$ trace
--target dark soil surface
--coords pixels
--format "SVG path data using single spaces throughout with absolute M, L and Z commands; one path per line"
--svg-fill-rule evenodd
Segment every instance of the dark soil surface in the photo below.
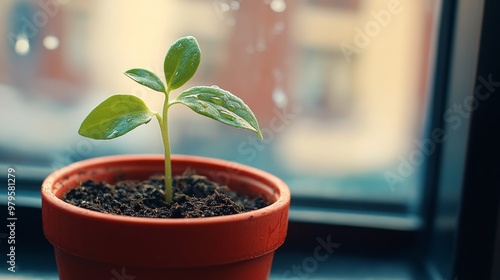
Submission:
M 186 173 L 181 176 L 173 176 L 173 203 L 167 204 L 164 200 L 164 176 L 153 176 L 144 181 L 121 181 L 113 185 L 102 182 L 96 182 L 91 180 L 84 182 L 78 187 L 69 191 L 63 196 L 63 200 L 73 205 L 104 213 L 140 217 L 163 218 L 188 218 L 230 215 L 255 210 L 268 205 L 262 197 L 248 197 L 237 194 L 225 186 L 221 186 L 209 180 L 205 177 L 191 173 Z

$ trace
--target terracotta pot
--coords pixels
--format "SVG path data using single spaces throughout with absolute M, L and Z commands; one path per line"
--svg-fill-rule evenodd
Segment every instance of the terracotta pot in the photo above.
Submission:
M 48 176 L 42 186 L 42 203 L 43 225 L 45 236 L 54 247 L 60 280 L 94 280 L 103 279 L 107 280 L 206 279 L 227 279 L 248 280 L 268 279 L 274 252 L 284 241 L 287 231 L 290 196 L 288 187 L 279 179 L 267 173 L 244 165 L 208 158 L 189 156 L 172 156 L 173 175 L 182 173 L 186 168 L 194 169 L 198 173 L 220 183 L 226 184 L 235 191 L 247 194 L 263 194 L 273 203 L 265 208 L 245 213 L 227 216 L 203 218 L 177 219 L 144 218 L 130 217 L 99 213 L 65 203 L 59 198 L 66 192 L 86 179 L 103 180 L 111 183 L 124 179 L 145 179 L 154 173 L 163 173 L 163 157 L 154 155 L 129 155 L 97 158 L 72 164 Z

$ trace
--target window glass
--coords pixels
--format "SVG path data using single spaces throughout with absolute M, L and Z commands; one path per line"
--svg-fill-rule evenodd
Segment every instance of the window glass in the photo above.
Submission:
M 104 155 L 130 153 L 162 153 L 162 147 L 157 122 L 151 122 L 114 141 L 94 141 L 79 136 L 76 131 L 87 113 L 100 102 L 114 93 L 130 93 L 146 99 L 148 105 L 157 110 L 162 102 L 162 95 L 140 86 L 121 73 L 131 68 L 146 68 L 162 76 L 164 54 L 171 43 L 181 36 L 192 35 L 198 39 L 202 52 L 202 59 L 198 72 L 182 89 L 195 85 L 217 85 L 241 97 L 255 112 L 265 137 L 262 141 L 250 132 L 231 128 L 200 116 L 181 106 L 174 107 L 170 113 L 171 145 L 173 153 L 201 155 L 237 161 L 274 173 L 289 184 L 295 197 L 328 200 L 379 203 L 399 205 L 401 211 L 414 211 L 419 204 L 422 187 L 422 172 L 426 156 L 433 152 L 434 141 L 425 138 L 426 109 L 429 92 L 436 20 L 439 5 L 438 1 L 378 0 L 179 0 L 131 1 L 61 0 L 23 1 L 5 0 L 0 2 L 0 29 L 3 34 L 0 46 L 0 128 L 0 153 L 2 164 L 41 167 L 44 174 L 77 160 Z

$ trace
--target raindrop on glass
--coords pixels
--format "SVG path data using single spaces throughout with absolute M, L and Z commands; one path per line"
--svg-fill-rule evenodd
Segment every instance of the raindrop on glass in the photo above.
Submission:
M 239 10 L 240 6 L 240 2 L 238 1 L 231 1 L 230 6 L 232 10 L 235 10 L 233 11 Z
M 219 5 L 220 10 L 223 12 L 228 12 L 231 8 L 231 6 L 227 3 L 221 2 Z
M 49 50 L 54 50 L 58 48 L 59 46 L 59 40 L 57 37 L 50 35 L 48 36 L 47 36 L 43 39 L 43 43 L 44 47 L 48 49 Z
M 256 50 L 259 52 L 260 52 L 264 51 L 266 47 L 266 43 L 264 38 L 261 35 L 258 39 L 256 46 Z
M 273 102 L 275 103 L 276 107 L 280 108 L 284 108 L 287 104 L 288 101 L 283 89 L 280 87 L 276 87 L 273 92 L 272 95 Z
M 283 12 L 286 8 L 286 4 L 284 0 L 272 0 L 270 3 L 270 8 L 275 12 L 279 13 Z
M 17 36 L 14 48 L 17 54 L 23 56 L 28 54 L 30 50 L 30 43 L 26 35 L 25 34 L 21 34 Z
M 272 33 L 275 35 L 277 35 L 283 32 L 285 28 L 285 23 L 281 21 L 277 21 L 279 22 L 276 22 L 272 29 Z

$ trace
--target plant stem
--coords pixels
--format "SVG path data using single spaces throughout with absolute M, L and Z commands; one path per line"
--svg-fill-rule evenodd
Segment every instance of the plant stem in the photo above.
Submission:
M 168 119 L 169 97 L 169 90 L 167 90 L 164 103 L 162 115 L 156 114 L 158 120 L 160 125 L 160 129 L 162 137 L 164 150 L 164 158 L 165 156 L 164 162 L 165 200 L 167 203 L 171 203 L 173 201 L 172 178 L 171 159 L 170 154 L 171 154 L 169 141 L 168 130 Z

